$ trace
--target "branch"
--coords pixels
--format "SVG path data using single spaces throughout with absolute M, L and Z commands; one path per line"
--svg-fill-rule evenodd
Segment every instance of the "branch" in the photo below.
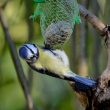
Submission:
M 24 93 L 26 100 L 28 104 L 28 109 L 30 110 L 34 110 L 33 107 L 33 103 L 29 90 L 27 80 L 24 74 L 23 69 L 20 62 L 17 52 L 17 51 L 13 42 L 10 35 L 7 22 L 3 14 L 2 8 L 0 8 L 0 19 L 1 25 L 3 29 L 5 37 L 6 40 L 9 46 L 10 51 L 13 62 L 17 73 L 18 79 L 20 83 Z
M 106 27 L 104 23 L 98 19 L 95 15 L 90 12 L 85 8 L 81 5 L 79 5 L 80 15 L 90 23 L 91 23 L 91 25 L 95 28 L 100 31 L 101 35 L 105 35 L 106 31 L 105 33 L 105 27 Z
M 94 104 L 99 103 L 97 99 L 95 99 L 96 97 L 95 96 L 97 92 L 97 90 L 90 90 L 84 93 L 85 92 L 77 91 L 75 88 L 75 83 L 71 82 L 69 82 L 72 87 L 75 92 L 76 90 L 77 97 L 78 95 L 79 100 L 86 109 L 87 110 L 94 110 L 93 108 L 97 107 L 97 108 L 102 105 L 96 105 Z M 101 35 L 107 37 L 107 29 L 106 25 L 93 14 L 86 9 L 81 5 L 79 5 L 80 14 L 85 20 L 86 18 L 86 22 L 87 20 L 93 27 L 99 31 Z M 109 53 L 108 56 L 110 56 L 110 52 L 107 53 Z M 99 91 L 99 93 L 100 95 L 98 96 L 102 95 Z M 95 110 L 99 110 L 100 109 L 95 109 Z M 103 75 L 102 73 L 101 77 Z M 99 88 L 99 85 L 98 86 Z
M 99 107 L 101 106 L 104 110 L 110 110 L 110 27 L 108 27 L 107 30 L 106 34 L 107 42 L 107 50 L 108 54 L 107 52 L 108 56 L 108 60 L 106 68 L 102 74 L 99 79 L 99 81 L 96 93 L 95 96 L 96 94 L 96 99 L 94 101 L 94 105 L 101 110 Z
M 105 36 L 105 40 L 107 44 L 108 48 L 107 47 L 108 53 L 108 63 L 106 68 L 102 74 L 99 78 L 98 84 L 96 90 L 90 90 L 91 94 L 90 95 L 86 94 L 86 92 L 84 93 L 79 92 L 81 91 L 76 91 L 76 93 L 80 96 L 82 97 L 79 97 L 81 102 L 81 100 L 83 100 L 83 104 L 86 108 L 86 110 L 100 110 L 104 109 L 109 110 L 110 108 L 110 26 L 108 26 L 108 27 L 93 14 L 86 9 L 81 5 L 79 5 L 80 12 L 81 16 L 85 19 L 96 29 L 100 32 L 102 36 Z M 74 91 L 75 89 L 75 84 L 72 82 L 70 82 L 70 84 L 73 88 Z M 91 96 L 92 94 L 92 98 Z

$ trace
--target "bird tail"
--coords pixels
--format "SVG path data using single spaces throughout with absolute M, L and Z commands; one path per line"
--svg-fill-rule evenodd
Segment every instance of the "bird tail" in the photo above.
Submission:
M 92 79 L 85 77 L 80 76 L 75 74 L 76 73 L 70 72 L 68 72 L 70 73 L 65 75 L 68 81 L 69 80 L 75 82 L 75 88 L 79 90 L 80 91 L 87 91 L 87 88 L 89 91 L 89 89 L 97 87 L 96 86 L 96 81 Z

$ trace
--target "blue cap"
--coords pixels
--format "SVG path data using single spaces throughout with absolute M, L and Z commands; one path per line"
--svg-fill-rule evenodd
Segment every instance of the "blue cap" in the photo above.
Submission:
M 19 51 L 19 55 L 23 58 L 26 59 L 27 57 L 28 52 L 26 51 L 28 51 L 26 47 L 25 46 L 21 46 L 23 47 L 20 47 Z

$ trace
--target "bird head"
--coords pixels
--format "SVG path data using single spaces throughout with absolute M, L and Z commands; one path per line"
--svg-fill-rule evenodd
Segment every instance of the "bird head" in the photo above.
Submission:
M 19 52 L 20 57 L 27 61 L 29 63 L 34 63 L 39 57 L 39 51 L 36 45 L 34 44 L 24 44 L 24 45 L 20 47 Z

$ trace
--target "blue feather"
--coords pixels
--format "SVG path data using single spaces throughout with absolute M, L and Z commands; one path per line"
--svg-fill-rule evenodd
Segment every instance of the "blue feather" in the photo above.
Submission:
M 75 88 L 81 91 L 85 91 L 90 89 L 91 88 L 95 88 L 97 83 L 95 82 L 97 81 L 84 77 L 82 77 L 77 75 L 73 77 L 70 77 L 71 80 L 75 82 Z

